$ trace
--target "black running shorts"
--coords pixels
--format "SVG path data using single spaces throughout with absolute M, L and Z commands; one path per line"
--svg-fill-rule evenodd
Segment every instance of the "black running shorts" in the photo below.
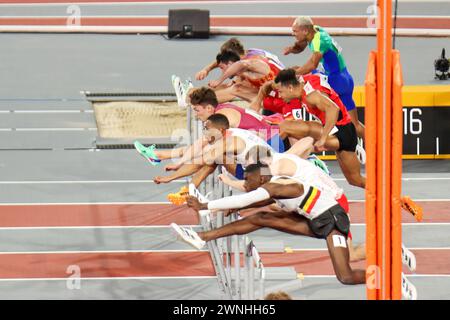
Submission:
M 309 227 L 316 236 L 318 238 L 324 239 L 335 229 L 342 233 L 347 239 L 350 229 L 350 222 L 349 218 L 347 214 L 341 206 L 337 204 L 326 211 L 317 217 L 311 220 L 308 220 Z
M 341 125 L 336 125 L 336 126 L 338 130 L 339 131 L 334 134 L 336 136 L 339 141 L 340 146 L 338 150 L 339 151 L 346 151 L 355 152 L 358 141 L 357 140 L 357 135 L 356 130 L 354 125 L 350 121 L 350 123 L 340 126 Z

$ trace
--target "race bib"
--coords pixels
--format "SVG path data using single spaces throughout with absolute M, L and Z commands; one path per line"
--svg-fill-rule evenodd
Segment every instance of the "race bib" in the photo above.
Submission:
M 292 115 L 295 120 L 302 120 L 303 118 L 302 113 L 302 109 L 292 109 Z
M 331 90 L 331 87 L 328 82 L 328 76 L 327 76 L 323 74 L 319 74 L 320 80 L 320 84 L 321 86 L 326 88 L 330 90 Z
M 303 88 L 306 94 L 307 95 L 308 95 L 314 91 L 315 91 L 315 90 L 309 82 L 305 82 L 307 83 L 303 86 L 305 87 Z

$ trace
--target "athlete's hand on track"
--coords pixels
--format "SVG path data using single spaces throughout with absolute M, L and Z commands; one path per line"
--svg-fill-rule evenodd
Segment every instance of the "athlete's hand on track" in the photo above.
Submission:
M 219 86 L 220 84 L 221 83 L 217 80 L 211 80 L 211 82 L 210 80 L 208 84 L 211 88 L 215 88 Z
M 203 69 L 202 70 L 196 73 L 195 78 L 198 81 L 202 80 L 206 78 L 208 74 L 208 71 Z
M 158 184 L 171 182 L 173 179 L 169 177 L 160 176 L 156 176 L 154 179 L 154 183 Z
M 187 206 L 197 211 L 202 210 L 206 210 L 207 208 L 207 204 L 200 203 L 199 201 L 196 197 L 192 196 L 187 196 L 186 199 Z

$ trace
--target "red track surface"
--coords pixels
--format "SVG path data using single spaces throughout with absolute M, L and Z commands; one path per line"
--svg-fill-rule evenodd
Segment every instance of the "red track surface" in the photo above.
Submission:
M 70 226 L 128 226 L 151 225 L 167 225 L 173 222 L 183 225 L 193 225 L 198 224 L 196 213 L 185 206 L 142 204 L 118 205 L 95 205 L 90 205 L 16 205 L 0 206 L 1 216 L 0 227 L 47 227 Z M 450 201 L 418 202 L 424 208 L 424 217 L 423 222 L 450 222 Z M 364 223 L 364 202 L 350 203 L 350 212 L 352 223 Z M 415 222 L 414 218 L 409 214 L 403 211 L 403 222 Z
M 291 27 L 295 17 L 228 17 L 216 17 L 212 16 L 210 22 L 212 27 Z M 168 22 L 166 17 L 80 17 L 80 23 L 84 26 L 167 26 Z M 409 18 L 407 17 L 397 17 L 397 28 L 439 29 L 450 29 L 450 18 L 424 17 Z M 62 26 L 66 25 L 69 17 L 45 17 L 41 18 L 37 17 L 14 17 L 10 18 L 6 17 L 0 17 L 0 25 L 51 25 Z M 367 17 L 335 17 L 331 18 L 317 17 L 313 16 L 314 22 L 319 25 L 326 27 L 363 28 L 367 27 Z
M 2 254 L 0 261 L 0 278 L 63 278 L 67 277 L 66 269 L 71 265 L 76 265 L 80 267 L 82 277 L 153 277 L 176 276 L 214 276 L 214 271 L 208 252 L 189 252 L 175 253 L 171 252 L 151 253 L 125 253 L 84 253 L 30 254 Z M 335 275 L 327 251 L 306 251 L 291 253 L 262 253 L 261 257 L 266 267 L 294 266 L 297 272 L 301 272 L 307 275 Z M 419 250 L 415 251 L 418 266 L 417 273 L 424 274 L 450 274 L 450 267 L 448 263 L 450 259 L 450 250 Z M 365 262 L 353 263 L 353 268 L 365 268 Z

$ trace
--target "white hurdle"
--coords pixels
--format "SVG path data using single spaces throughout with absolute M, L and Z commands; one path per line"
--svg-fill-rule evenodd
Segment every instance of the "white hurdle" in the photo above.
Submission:
M 208 248 L 215 270 L 219 286 L 225 299 L 242 300 L 253 300 L 257 297 L 262 300 L 264 296 L 264 285 L 265 275 L 264 268 L 259 254 L 253 242 L 249 240 L 247 236 L 241 236 L 233 235 L 220 242 L 216 240 L 207 242 Z M 223 212 L 219 212 L 217 216 L 209 210 L 202 210 L 199 212 L 200 222 L 204 230 L 208 231 L 214 228 L 213 223 L 219 215 L 223 217 Z M 196 197 L 202 202 L 206 202 L 209 200 L 192 184 L 189 185 L 189 194 Z M 238 212 L 234 212 L 223 223 L 231 223 L 240 219 Z M 258 296 L 254 290 L 255 282 L 258 282 Z M 242 267 L 240 254 L 243 253 L 244 262 Z M 241 250 L 240 243 L 244 243 L 244 250 Z M 243 274 L 244 281 L 241 280 Z M 255 276 L 255 269 L 257 274 Z

